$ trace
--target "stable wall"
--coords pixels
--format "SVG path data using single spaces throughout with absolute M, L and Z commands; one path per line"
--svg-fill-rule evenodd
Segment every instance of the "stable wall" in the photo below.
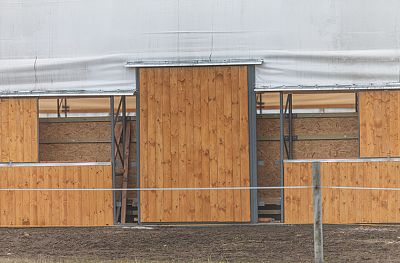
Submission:
M 359 142 L 358 113 L 334 113 L 312 114 L 308 113 L 300 114 L 294 114 L 293 119 L 293 135 L 295 139 L 293 143 L 293 159 L 351 159 L 358 158 L 359 154 Z M 257 115 L 257 159 L 259 160 L 258 173 L 258 186 L 280 186 L 279 153 L 279 115 L 272 114 Z M 267 203 L 272 199 L 280 197 L 280 190 L 258 190 L 258 201 Z M 288 134 L 287 128 L 288 124 L 287 119 L 285 121 L 285 134 Z
M 221 67 L 151 68 L 140 69 L 140 188 L 150 188 L 175 187 L 180 188 L 195 187 L 199 188 L 245 186 L 250 186 L 249 163 L 248 86 L 246 66 L 227 66 Z M 211 190 L 183 191 L 146 191 L 140 193 L 140 212 L 141 222 L 250 222 L 250 190 Z
M 360 125 L 360 157 L 396 157 L 400 156 L 400 91 L 370 91 L 368 92 L 359 92 L 359 99 Z
M 0 162 L 38 162 L 38 100 L 35 98 L 30 98 L 28 99 L 0 99 Z
M 322 213 L 323 223 L 328 224 L 376 223 L 396 223 L 400 222 L 400 193 L 396 191 L 370 190 L 338 189 L 332 189 L 322 188 Z M 340 162 L 341 161 L 321 162 L 321 187 L 337 186 L 360 187 L 400 188 L 400 160 L 388 161 L 382 159 L 378 161 L 367 161 L 359 160 Z M 313 223 L 313 203 L 312 188 L 307 189 L 285 189 L 285 197 L 284 201 L 285 209 L 285 223 L 290 224 L 309 224 Z M 311 162 L 304 162 L 298 161 L 291 162 L 285 162 L 285 186 L 312 186 L 312 166 Z
M 85 191 L 41 190 L 31 191 L 23 189 L 82 189 L 108 189 L 112 188 L 112 180 L 111 165 L 93 163 L 85 164 L 27 164 L 15 166 L 0 165 L 0 189 L 22 189 L 20 190 L 0 191 L 0 227 L 14 227 L 85 226 L 100 226 L 113 225 L 113 202 L 112 191 L 107 190 L 101 191 Z

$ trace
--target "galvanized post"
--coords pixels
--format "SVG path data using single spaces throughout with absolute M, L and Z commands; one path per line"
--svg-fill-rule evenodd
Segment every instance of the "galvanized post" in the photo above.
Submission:
M 122 103 L 122 135 L 123 145 L 123 149 L 125 149 L 126 139 L 125 141 L 126 127 L 126 97 L 124 96 L 121 97 Z M 123 154 L 123 159 L 125 159 L 125 150 L 123 150 L 122 156 Z M 122 159 L 122 164 L 124 163 Z M 125 170 L 125 167 L 124 168 Z
M 284 182 L 284 146 L 285 142 L 284 133 L 284 117 L 285 119 L 284 112 L 284 96 L 283 92 L 280 92 L 280 180 L 281 192 L 280 194 L 281 198 L 280 202 L 281 212 L 281 222 L 284 222 L 284 188 L 283 190 Z
M 115 189 L 116 184 L 115 183 L 115 128 L 114 109 L 114 96 L 110 96 L 110 104 L 111 132 L 111 154 L 112 174 L 112 188 Z M 117 224 L 116 202 L 116 195 L 115 190 L 113 190 L 113 210 L 114 220 L 114 224 Z
M 137 169 L 136 174 L 137 172 L 136 181 L 136 186 L 139 190 L 140 188 L 140 69 L 136 67 L 136 94 L 135 92 L 136 98 L 136 150 L 136 167 Z M 140 191 L 138 191 L 137 194 L 137 198 L 138 220 L 138 224 L 142 223 L 141 222 L 140 217 L 141 213 L 140 208 Z
M 256 138 L 256 116 L 257 112 L 256 95 L 254 90 L 255 86 L 255 66 L 251 64 L 248 68 L 248 100 L 249 110 L 248 114 L 249 118 L 249 147 L 250 169 L 250 187 L 257 187 L 257 161 Z M 250 192 L 251 219 L 251 223 L 258 223 L 258 207 L 257 194 L 258 194 L 256 189 L 251 189 Z
M 292 94 L 290 94 L 288 95 L 289 105 L 289 111 L 288 126 L 289 140 L 289 144 L 288 159 L 293 159 L 293 103 Z
M 313 162 L 312 165 L 313 189 L 313 204 L 314 226 L 314 257 L 316 263 L 321 263 L 324 261 L 323 254 L 323 241 L 322 218 L 322 199 L 321 188 L 320 181 L 321 183 L 320 174 L 320 162 Z

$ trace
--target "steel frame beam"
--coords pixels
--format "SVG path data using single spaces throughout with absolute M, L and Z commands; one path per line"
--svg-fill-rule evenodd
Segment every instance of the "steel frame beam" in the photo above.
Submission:
M 114 108 L 114 96 L 110 96 L 110 108 L 111 136 L 111 154 L 112 174 L 112 188 L 115 189 L 115 177 L 116 179 L 115 170 L 115 129 Z M 114 190 L 113 191 L 113 213 L 114 225 L 118 224 L 117 223 L 117 212 L 116 214 L 117 209 L 116 202 L 116 194 Z
M 136 99 L 136 170 L 136 187 L 140 189 L 140 69 L 136 68 Z M 140 191 L 138 191 L 137 194 L 137 198 L 138 220 L 138 224 L 141 224 L 140 215 L 141 217 L 140 200 L 141 202 L 140 195 Z
M 250 187 L 257 187 L 257 161 L 256 138 L 256 120 L 257 110 L 256 95 L 254 91 L 255 79 L 255 66 L 251 64 L 248 68 L 248 102 L 249 134 L 249 140 L 250 176 Z M 251 223 L 258 223 L 258 203 L 257 199 L 258 191 L 253 188 L 250 192 L 250 203 L 251 219 Z
M 283 187 L 284 185 L 284 159 L 285 147 L 284 126 L 284 117 L 285 119 L 284 112 L 284 93 L 280 91 L 280 186 Z M 284 220 L 284 190 L 285 189 L 281 188 L 281 194 L 280 192 L 281 200 L 280 204 L 281 212 L 281 221 L 283 224 Z

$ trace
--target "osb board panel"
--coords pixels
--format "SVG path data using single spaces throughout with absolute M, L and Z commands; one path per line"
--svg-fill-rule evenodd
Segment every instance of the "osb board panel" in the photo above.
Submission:
M 38 114 L 37 99 L 0 99 L 0 136 L 1 140 L 0 147 L 0 162 L 38 162 Z
M 147 188 L 178 187 L 214 187 L 249 186 L 249 149 L 247 67 L 189 67 L 185 68 L 172 68 L 140 69 L 140 118 L 141 136 L 140 141 L 141 187 Z M 184 191 L 146 191 L 140 193 L 141 203 L 141 222 L 245 222 L 250 220 L 250 195 L 248 190 L 224 190 Z
M 335 118 L 331 117 L 325 118 L 317 117 L 319 118 L 293 118 L 293 130 L 294 134 L 299 135 L 318 135 L 325 134 L 329 135 L 342 134 L 358 134 L 358 121 L 357 117 L 353 117 Z M 257 137 L 279 136 L 280 126 L 280 120 L 276 118 L 275 119 L 263 118 L 257 118 Z M 284 127 L 285 127 L 286 136 L 288 132 L 288 122 L 286 118 Z
M 400 110 L 400 91 L 371 91 L 369 92 L 359 92 L 360 126 L 360 153 L 361 157 L 400 157 L 400 128 L 399 120 Z
M 358 140 L 319 140 L 295 141 L 293 147 L 293 154 L 295 159 L 332 158 L 358 158 Z M 296 118 L 294 122 L 294 130 L 296 135 L 316 135 L 357 134 L 358 126 L 358 117 L 346 117 L 344 118 Z M 279 141 L 257 141 L 257 156 L 258 160 L 263 161 L 264 165 L 258 166 L 258 186 L 280 186 L 279 155 Z M 275 136 L 279 136 L 279 119 L 275 119 L 257 118 L 257 137 Z M 258 192 L 259 202 L 271 197 L 280 197 L 280 190 L 260 190 Z M 321 130 L 319 133 L 315 127 Z
M 400 223 L 400 193 L 396 191 L 372 190 L 334 189 L 322 188 L 322 201 L 323 223 L 332 224 L 373 223 Z M 357 162 L 335 163 L 321 163 L 321 182 L 322 186 L 331 187 L 335 186 L 356 187 L 400 188 L 400 162 Z M 287 189 L 285 192 L 285 223 L 294 224 L 312 223 L 312 193 L 309 189 L 305 190 L 301 189 Z M 285 166 L 285 186 L 312 185 L 311 164 L 297 163 L 287 163 Z
M 55 191 L 38 190 L 34 191 L 0 191 L 0 227 L 38 227 L 83 226 L 104 226 L 113 224 L 113 204 L 112 191 L 71 191 L 63 190 Z M 96 166 L 35 166 L 25 167 L 21 166 L 7 167 L 0 167 L 0 188 L 21 189 L 27 188 L 38 189 L 44 189 L 48 188 L 57 189 L 91 189 L 112 188 L 112 183 L 111 166 Z
M 51 142 L 68 141 L 74 140 L 79 141 L 92 140 L 107 141 L 111 141 L 111 129 L 110 122 L 106 121 L 102 122 L 83 122 L 67 122 L 63 123 L 55 122 L 40 122 L 40 141 L 49 141 Z M 136 126 L 135 121 L 130 121 L 131 125 L 131 141 L 134 141 L 136 134 Z

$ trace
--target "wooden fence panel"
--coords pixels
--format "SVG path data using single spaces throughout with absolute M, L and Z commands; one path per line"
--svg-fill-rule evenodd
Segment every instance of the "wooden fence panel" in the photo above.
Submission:
M 390 190 L 367 190 L 345 189 L 336 189 L 322 188 L 323 222 L 327 224 L 375 223 L 400 223 L 400 201 L 398 191 Z M 325 162 L 321 163 L 321 185 L 326 187 L 333 186 L 356 187 L 395 188 L 400 187 L 400 162 L 392 161 L 366 161 L 364 162 Z M 313 223 L 312 198 L 312 189 L 285 189 L 285 223 L 292 224 L 309 224 Z M 285 164 L 285 186 L 312 186 L 312 164 L 308 162 L 299 162 L 293 163 L 289 162 Z
M 396 157 L 400 156 L 400 131 L 399 127 L 400 105 L 400 91 L 370 91 L 368 92 L 360 92 L 359 95 L 360 132 L 360 157 Z
M 204 188 L 212 187 L 249 186 L 249 147 L 247 66 L 236 66 L 232 67 L 198 67 L 176 68 L 149 68 L 140 70 L 140 138 L 141 188 L 159 188 L 168 187 L 191 188 L 195 187 Z M 149 191 L 141 192 L 141 222 L 248 222 L 250 218 L 250 190 L 218 190 L 194 191 L 184 190 L 182 191 Z
M 58 191 L 42 190 L 28 191 L 30 190 L 0 190 L 0 227 L 53 227 L 76 226 L 100 226 L 113 225 L 113 204 L 112 191 L 108 190 L 101 191 L 72 191 L 62 190 Z M 53 166 L 38 165 L 36 166 L 4 166 L 0 167 L 0 188 L 5 189 L 78 189 L 85 188 L 89 189 L 98 188 L 112 188 L 111 165 L 92 165 L 88 166 L 78 165 L 77 166 L 69 165 Z
M 0 148 L 0 162 L 38 162 L 38 100 L 35 98 L 30 98 L 28 99 L 0 99 L 0 135 L 1 139 Z

